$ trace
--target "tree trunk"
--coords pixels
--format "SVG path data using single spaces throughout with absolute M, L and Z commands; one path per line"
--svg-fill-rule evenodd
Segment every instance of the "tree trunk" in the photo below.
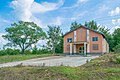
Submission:
M 25 49 L 22 49 L 21 54 L 24 54 L 25 53 Z
M 55 47 L 53 47 L 53 54 L 55 54 Z

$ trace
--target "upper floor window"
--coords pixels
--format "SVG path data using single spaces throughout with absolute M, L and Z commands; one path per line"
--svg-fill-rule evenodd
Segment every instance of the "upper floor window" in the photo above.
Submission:
M 72 38 L 67 38 L 67 42 L 72 42 Z
M 98 37 L 92 37 L 92 41 L 95 42 L 93 41 L 98 41 Z

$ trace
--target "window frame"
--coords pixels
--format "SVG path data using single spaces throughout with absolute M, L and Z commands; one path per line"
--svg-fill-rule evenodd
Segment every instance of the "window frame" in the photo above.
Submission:
M 97 42 L 98 40 L 98 36 L 96 37 L 92 37 L 92 42 Z
M 67 38 L 67 43 L 71 43 L 72 42 L 72 38 Z
M 92 44 L 92 50 L 99 50 L 99 44 Z

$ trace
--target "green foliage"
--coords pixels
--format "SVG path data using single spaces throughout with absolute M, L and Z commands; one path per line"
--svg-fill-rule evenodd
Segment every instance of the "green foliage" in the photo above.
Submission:
M 18 49 L 12 49 L 8 48 L 4 50 L 0 50 L 0 56 L 9 55 L 15 55 L 20 53 L 20 50 Z
M 60 38 L 60 43 L 56 46 L 55 51 L 57 53 L 63 53 L 63 37 Z
M 79 24 L 75 21 L 76 22 L 71 23 L 70 31 L 71 31 L 83 25 Z
M 115 52 L 120 53 L 120 44 L 119 44 L 115 46 L 114 49 Z
M 61 30 L 59 26 L 48 26 L 49 30 L 47 32 L 48 36 L 48 40 L 47 45 L 48 49 L 52 50 L 53 55 L 55 53 L 55 49 L 60 42 L 60 39 L 62 35 Z
M 45 49 L 36 49 L 38 48 L 34 49 L 33 50 L 31 54 L 51 54 L 53 52 L 51 50 Z
M 120 28 L 116 29 L 115 30 L 113 33 L 113 37 L 115 41 L 115 45 L 116 45 L 120 44 Z
M 30 47 L 31 47 L 32 44 L 36 44 L 39 40 L 45 38 L 46 35 L 44 31 L 43 33 L 43 30 L 38 26 L 34 23 L 32 22 L 28 22 L 18 21 L 20 22 L 11 24 L 12 27 L 11 28 L 7 28 L 5 29 L 7 33 L 6 35 L 3 35 L 4 39 L 6 39 L 10 42 L 9 45 L 11 44 L 11 46 L 19 47 L 21 50 L 23 54 L 24 52 L 24 51 Z
M 120 64 L 120 56 L 119 56 L 117 57 L 116 58 L 116 63 Z
M 93 20 L 88 22 L 87 23 L 86 21 L 84 25 L 89 28 L 95 30 L 99 30 L 97 29 L 101 26 L 98 26 L 96 22 Z

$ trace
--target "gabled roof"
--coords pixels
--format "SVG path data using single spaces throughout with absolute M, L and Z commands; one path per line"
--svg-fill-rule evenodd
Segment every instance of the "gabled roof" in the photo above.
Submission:
M 106 39 L 105 35 L 101 32 L 91 29 L 85 26 L 81 26 L 77 28 L 64 34 L 64 36 L 65 36 L 70 33 L 80 28 L 81 27 L 85 28 L 92 31 L 100 34 Z

